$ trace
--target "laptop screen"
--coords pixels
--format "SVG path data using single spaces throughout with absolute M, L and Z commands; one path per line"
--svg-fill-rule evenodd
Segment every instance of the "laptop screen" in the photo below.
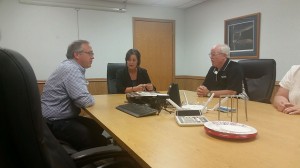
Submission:
M 177 83 L 171 83 L 168 90 L 168 94 L 171 100 L 177 104 L 177 105 L 181 107 L 182 106 L 179 92 L 179 88 Z

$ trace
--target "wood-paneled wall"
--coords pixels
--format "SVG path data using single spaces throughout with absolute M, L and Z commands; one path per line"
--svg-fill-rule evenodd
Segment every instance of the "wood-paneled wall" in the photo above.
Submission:
M 88 88 L 89 92 L 93 95 L 98 95 L 105 94 L 109 93 L 107 91 L 107 82 L 106 78 L 89 78 L 91 79 L 87 79 L 89 83 Z M 45 80 L 42 80 L 38 81 L 38 88 L 40 93 L 42 93 L 42 91 L 46 81 Z
M 196 88 L 203 83 L 203 82 L 205 78 L 206 77 L 192 76 L 176 76 L 175 79 L 175 83 L 178 83 L 180 91 L 181 90 L 185 90 L 196 91 Z
M 177 76 L 176 75 L 174 83 L 178 83 L 180 89 L 185 90 L 195 91 L 198 86 L 202 84 L 205 78 L 206 77 L 192 76 Z M 92 95 L 96 95 L 107 94 L 107 87 L 106 78 L 94 78 L 90 79 L 87 79 L 89 82 L 88 88 L 90 92 Z M 45 81 L 38 81 L 38 87 L 41 94 L 43 87 L 45 83 Z M 275 85 L 273 92 L 273 94 L 271 100 L 273 100 L 273 97 L 274 95 L 277 91 L 279 87 L 279 82 L 276 82 Z

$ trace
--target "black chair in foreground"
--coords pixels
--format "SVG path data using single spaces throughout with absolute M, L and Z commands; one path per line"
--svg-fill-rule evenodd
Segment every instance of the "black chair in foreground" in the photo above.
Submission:
M 244 74 L 244 83 L 246 92 L 249 98 L 249 100 L 266 103 L 271 103 L 270 101 L 272 94 L 276 78 L 276 63 L 274 59 L 251 59 L 247 60 L 241 60 L 238 62 L 242 67 Z
M 107 66 L 107 84 L 108 94 L 115 94 L 119 93 L 117 92 L 116 81 L 116 73 L 118 70 L 126 67 L 126 64 L 124 63 L 108 63 Z
M 118 157 L 122 158 L 127 156 L 126 152 L 122 151 L 120 147 L 116 146 L 106 146 L 89 149 L 68 155 L 48 128 L 42 117 L 41 109 L 40 96 L 37 85 L 37 81 L 34 72 L 26 59 L 21 55 L 14 51 L 6 49 L 0 49 L 0 106 L 1 110 L 0 125 L 1 138 L 0 139 L 0 167 L 7 167 L 11 168 L 18 167 L 43 168 L 65 168 L 82 167 L 86 165 L 93 165 L 94 161 L 98 161 L 102 159 L 113 160 Z M 109 163 L 105 163 L 111 165 L 110 167 L 133 167 L 126 161 L 122 162 L 112 161 Z

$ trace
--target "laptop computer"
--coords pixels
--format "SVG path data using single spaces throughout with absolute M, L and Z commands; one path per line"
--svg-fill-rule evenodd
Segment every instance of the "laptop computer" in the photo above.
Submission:
M 172 101 L 178 105 L 180 107 L 182 106 L 180 97 L 179 88 L 177 83 L 171 83 L 169 86 L 168 92 L 167 93 Z
M 166 98 L 170 98 L 167 94 L 163 94 L 156 92 L 133 92 L 129 93 L 126 93 L 126 98 L 128 102 L 127 104 L 123 104 L 116 107 L 119 110 L 128 114 L 132 115 L 136 117 L 141 117 L 159 114 L 161 110 L 166 103 Z
M 144 104 L 128 103 L 129 104 L 125 104 L 119 105 L 115 108 L 123 112 L 131 115 L 137 117 L 141 117 L 153 115 L 158 114 L 158 110 L 150 107 L 148 105 Z
M 176 109 L 184 109 L 199 110 L 203 112 L 203 114 L 206 110 L 206 108 L 202 108 L 205 106 L 198 104 L 189 104 L 189 103 L 184 91 L 185 100 L 186 104 L 183 105 L 181 102 L 180 94 L 179 92 L 179 88 L 177 83 L 171 83 L 168 90 L 168 94 L 170 98 L 176 105 L 175 105 L 171 103 Z
M 176 108 L 176 112 L 175 119 L 178 125 L 183 126 L 195 126 L 204 125 L 204 123 L 209 121 L 206 117 L 202 115 L 206 110 L 208 104 L 212 99 L 214 95 L 213 93 L 209 99 L 208 99 L 204 105 L 189 105 L 188 102 L 186 95 L 184 94 L 186 101 L 186 105 L 182 105 L 180 97 L 178 84 L 172 83 L 169 88 L 168 93 L 170 98 L 166 100 Z

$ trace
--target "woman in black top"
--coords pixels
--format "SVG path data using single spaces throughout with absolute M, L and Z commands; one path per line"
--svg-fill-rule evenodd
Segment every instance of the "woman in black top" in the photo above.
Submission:
M 134 49 L 130 49 L 127 53 L 125 59 L 126 63 L 126 67 L 124 69 L 118 70 L 116 75 L 117 81 L 116 80 L 118 93 L 125 93 L 141 91 L 151 91 L 155 90 L 155 88 L 152 84 L 146 69 L 140 67 L 141 60 L 141 56 L 138 50 Z

